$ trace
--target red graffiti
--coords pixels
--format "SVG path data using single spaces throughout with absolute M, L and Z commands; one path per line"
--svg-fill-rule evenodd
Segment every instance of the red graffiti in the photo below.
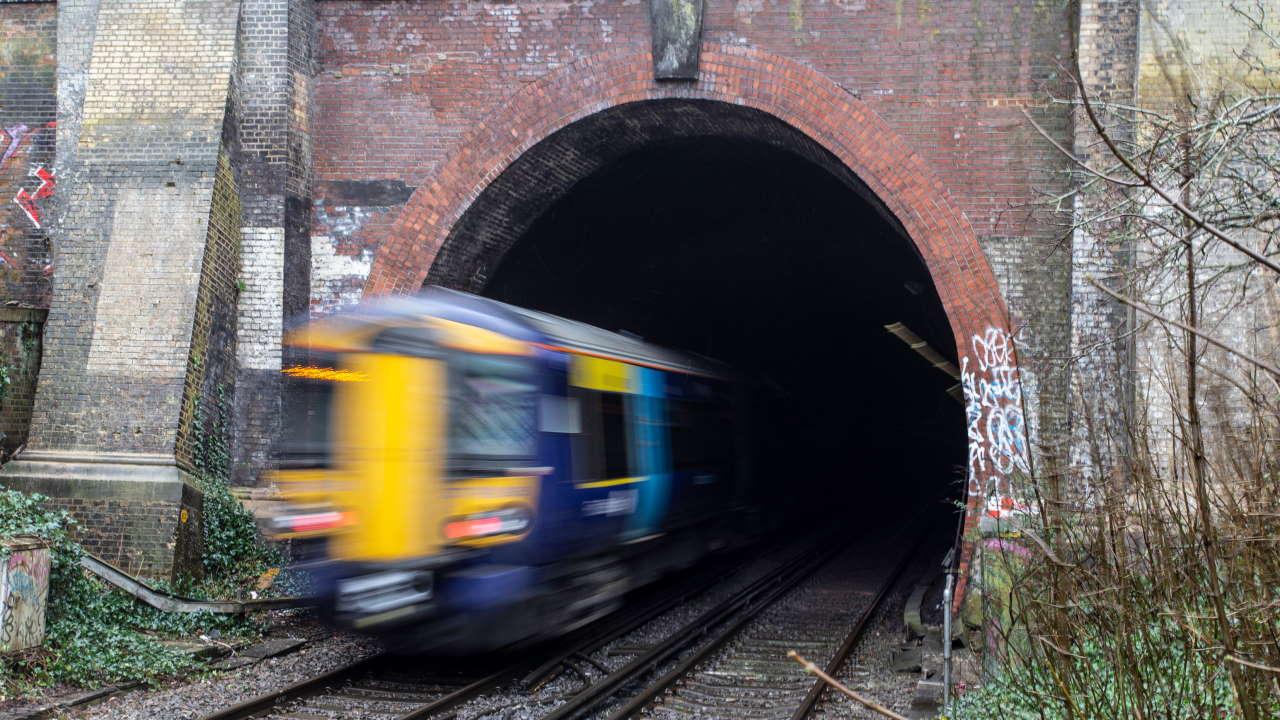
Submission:
M 52 195 L 56 186 L 53 174 L 43 167 L 39 167 L 31 173 L 42 180 L 41 185 L 31 194 L 24 188 L 19 190 L 14 200 L 21 207 L 37 228 L 41 227 L 40 213 L 34 201 Z

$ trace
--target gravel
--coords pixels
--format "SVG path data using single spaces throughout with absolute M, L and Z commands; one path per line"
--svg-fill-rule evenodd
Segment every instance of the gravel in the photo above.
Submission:
M 917 580 L 926 573 L 939 572 L 941 552 L 931 552 L 932 545 L 926 544 L 900 577 L 880 608 L 869 623 L 862 639 L 835 678 L 860 695 L 900 714 L 910 716 L 909 710 L 922 674 L 918 672 L 896 672 L 890 668 L 891 653 L 896 649 L 920 644 L 906 639 L 904 623 L 905 604 Z M 884 716 L 862 706 L 850 699 L 831 690 L 813 715 L 822 718 L 872 718 L 883 720 Z M 931 664 L 926 657 L 925 670 L 930 670 Z
M 374 641 L 325 628 L 303 611 L 289 611 L 276 614 L 270 636 L 306 638 L 303 649 L 240 669 L 217 673 L 191 683 L 177 683 L 161 689 L 129 692 L 59 716 L 64 718 L 125 720 L 192 719 L 371 655 L 380 649 Z M 493 691 L 458 708 L 456 717 L 477 720 L 496 718 L 515 720 L 540 716 L 602 676 L 600 666 L 614 671 L 635 657 L 626 650 L 647 647 L 674 631 L 778 562 L 778 547 L 715 588 L 613 642 L 589 657 L 573 660 L 561 673 L 533 694 L 512 686 Z M 903 606 L 917 578 L 937 566 L 937 558 L 926 548 L 902 576 L 869 625 L 861 643 L 839 673 L 839 679 L 858 692 L 906 715 L 921 674 L 894 672 L 889 667 L 890 650 L 904 646 Z M 829 694 L 813 715 L 826 718 L 882 718 L 842 696 Z M 850 611 L 867 599 L 852 592 Z M 768 611 L 758 621 L 767 624 L 781 609 Z M 808 592 L 801 589 L 793 602 L 804 603 Z M 726 707 L 723 717 L 734 717 L 732 707 Z
M 218 673 L 194 682 L 182 682 L 153 690 L 127 692 L 81 709 L 69 711 L 60 716 L 64 718 L 114 720 L 189 720 L 278 689 L 292 683 L 327 671 L 376 653 L 380 648 L 370 639 L 333 631 L 316 622 L 308 612 L 294 610 L 275 613 L 268 636 L 304 638 L 308 641 L 301 649 L 285 655 L 270 658 L 240 669 Z

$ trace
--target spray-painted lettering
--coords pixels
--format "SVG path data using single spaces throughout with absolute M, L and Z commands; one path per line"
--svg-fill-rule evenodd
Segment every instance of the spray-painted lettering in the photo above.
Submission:
M 972 336 L 971 353 L 961 359 L 961 376 L 966 398 L 969 493 L 985 497 L 987 512 L 994 516 L 1025 509 L 1025 503 L 1017 499 L 1012 489 L 1009 476 L 1014 473 L 1030 473 L 1030 466 L 1021 391 L 1013 340 L 1003 329 L 990 327 L 982 334 Z

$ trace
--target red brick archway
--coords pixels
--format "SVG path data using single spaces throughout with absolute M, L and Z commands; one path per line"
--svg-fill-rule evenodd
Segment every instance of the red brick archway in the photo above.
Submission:
M 1007 337 L 1007 311 L 994 276 L 970 223 L 939 181 L 901 137 L 860 100 L 809 67 L 750 48 L 707 43 L 703 46 L 700 77 L 696 83 L 654 82 L 650 54 L 631 50 L 595 56 L 564 66 L 520 90 L 499 111 L 478 125 L 460 142 L 432 179 L 417 189 L 377 253 L 364 292 L 368 295 L 416 291 L 421 287 L 458 222 L 486 188 L 525 153 L 556 132 L 590 116 L 630 103 L 677 99 L 727 103 L 763 112 L 815 141 L 854 174 L 900 224 L 922 255 L 947 313 L 964 367 L 969 414 L 970 522 L 1012 494 L 1005 485 L 1010 470 L 1026 469 L 1027 452 L 1016 361 Z

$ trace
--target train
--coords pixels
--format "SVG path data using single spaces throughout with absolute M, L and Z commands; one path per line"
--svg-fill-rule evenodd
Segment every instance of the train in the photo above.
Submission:
M 273 480 L 285 503 L 268 521 L 271 535 L 290 542 L 309 578 L 316 606 L 334 625 L 384 638 L 408 652 L 474 654 L 568 632 L 616 609 L 626 593 L 716 551 L 743 543 L 762 522 L 751 449 L 749 385 L 724 363 L 648 343 L 637 337 L 458 291 L 430 286 L 417 295 L 382 298 L 291 327 L 286 331 L 281 438 Z

